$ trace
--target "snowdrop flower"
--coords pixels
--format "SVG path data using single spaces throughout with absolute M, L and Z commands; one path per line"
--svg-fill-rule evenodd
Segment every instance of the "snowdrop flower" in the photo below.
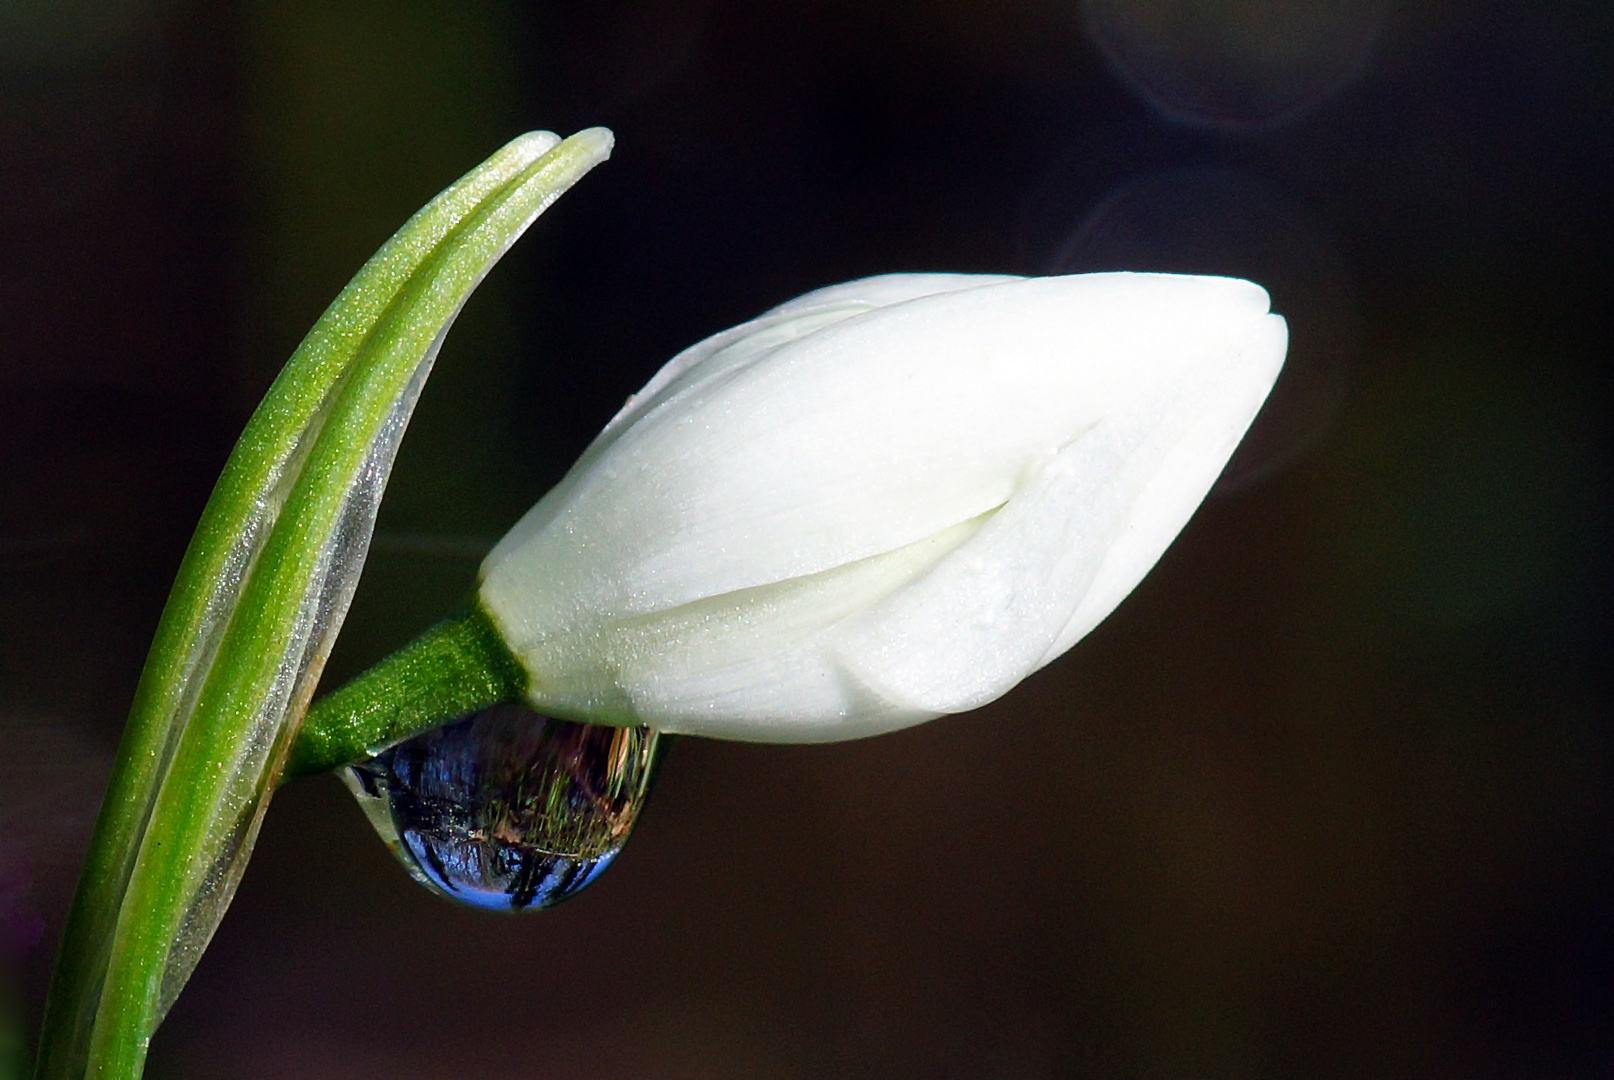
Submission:
M 492 551 L 482 569 L 479 600 L 528 674 L 531 705 L 561 717 L 747 740 L 809 742 L 861 737 L 986 704 L 1070 648 L 1131 592 L 1193 513 L 1260 408 L 1284 360 L 1287 328 L 1260 287 L 1238 279 L 1116 273 L 1047 278 L 911 274 L 869 278 L 812 292 L 685 350 L 624 406 L 569 473 Z

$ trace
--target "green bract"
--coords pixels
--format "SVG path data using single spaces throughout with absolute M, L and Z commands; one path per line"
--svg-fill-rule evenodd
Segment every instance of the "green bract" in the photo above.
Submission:
M 489 268 L 552 201 L 611 151 L 611 133 L 591 128 L 564 141 L 544 131 L 512 141 L 417 213 L 368 262 L 314 326 L 249 422 L 205 510 L 173 588 L 141 680 L 79 885 L 52 981 L 36 1065 L 39 1080 L 139 1077 L 151 1035 L 191 973 L 232 895 L 364 562 L 377 507 L 401 436 L 448 326 Z

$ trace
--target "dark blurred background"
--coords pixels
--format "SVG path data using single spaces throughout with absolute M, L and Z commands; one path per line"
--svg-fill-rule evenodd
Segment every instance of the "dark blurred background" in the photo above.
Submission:
M 50 958 L 117 734 L 169 581 L 224 454 L 277 367 L 350 274 L 415 207 L 521 129 L 611 125 L 619 150 L 537 225 L 475 297 L 445 348 L 398 462 L 367 574 L 329 677 L 350 675 L 452 608 L 470 587 L 481 552 L 553 481 L 626 395 L 680 347 L 818 285 L 889 270 L 1050 272 L 1123 268 L 1234 272 L 1267 284 L 1294 331 L 1290 369 L 1222 486 L 1135 595 L 1073 652 L 988 709 L 873 740 L 818 748 L 680 742 L 638 834 L 600 884 L 557 910 L 508 920 L 450 907 L 408 881 L 334 779 L 300 782 L 279 793 L 234 908 L 151 1050 L 150 1077 L 973 1078 L 1600 1077 L 1614 1075 L 1614 733 L 1598 657 L 1610 654 L 1609 251 L 1614 241 L 1614 4 L 1241 0 L 560 0 L 0 0 L 0 1049 L 35 1022 Z

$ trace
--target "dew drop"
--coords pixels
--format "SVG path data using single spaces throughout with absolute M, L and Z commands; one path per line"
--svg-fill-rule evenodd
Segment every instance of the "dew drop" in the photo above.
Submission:
M 606 869 L 626 841 L 648 793 L 659 739 L 655 731 L 573 723 L 542 716 L 518 704 L 493 706 L 388 748 L 377 756 L 343 771 L 343 776 L 383 840 L 415 879 L 443 897 L 485 909 L 518 910 L 553 906 L 583 889 Z

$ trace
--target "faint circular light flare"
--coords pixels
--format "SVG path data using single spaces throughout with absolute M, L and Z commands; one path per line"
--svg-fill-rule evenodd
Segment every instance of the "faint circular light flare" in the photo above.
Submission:
M 1337 94 L 1364 69 L 1377 40 L 1389 0 L 1082 0 L 1085 30 L 1122 77 L 1163 116 L 1181 124 L 1226 131 L 1250 131 L 1279 126 Z
M 1330 424 L 1348 388 L 1359 345 L 1359 326 L 1346 275 L 1299 211 L 1284 204 L 1242 175 L 1219 169 L 1194 169 L 1158 174 L 1118 188 L 1100 201 L 1057 251 L 1043 272 L 1055 274 L 1124 270 L 1224 275 L 1252 279 L 1270 291 L 1273 308 L 1289 322 L 1289 356 L 1274 390 L 1218 482 L 1216 492 L 1236 490 L 1269 475 L 1309 447 Z

